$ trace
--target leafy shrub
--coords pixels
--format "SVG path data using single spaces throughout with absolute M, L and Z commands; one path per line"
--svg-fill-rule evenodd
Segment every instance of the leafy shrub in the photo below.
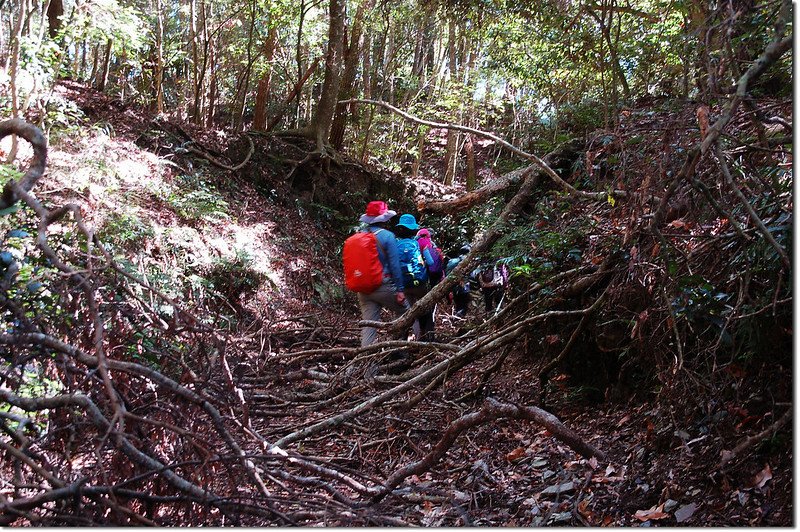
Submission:
M 124 247 L 134 247 L 139 245 L 147 239 L 153 238 L 154 234 L 152 226 L 143 221 L 134 214 L 113 212 L 105 221 L 100 231 L 101 239 L 105 242 L 117 243 Z
M 230 217 L 227 211 L 228 206 L 227 202 L 220 198 L 218 193 L 209 189 L 205 187 L 198 190 L 187 191 L 179 190 L 172 193 L 168 196 L 167 201 L 177 214 L 186 220 L 202 220 L 210 222 L 218 222 L 228 220 Z
M 558 121 L 561 129 L 571 131 L 577 134 L 584 134 L 597 129 L 602 126 L 603 120 L 602 112 L 603 106 L 601 103 L 591 100 L 585 100 L 579 103 L 564 105 L 559 108 L 558 115 Z
M 253 268 L 253 258 L 245 251 L 238 250 L 232 258 L 222 258 L 215 262 L 205 274 L 205 278 L 213 288 L 232 301 L 237 300 L 242 294 L 256 289 L 264 279 L 264 275 Z

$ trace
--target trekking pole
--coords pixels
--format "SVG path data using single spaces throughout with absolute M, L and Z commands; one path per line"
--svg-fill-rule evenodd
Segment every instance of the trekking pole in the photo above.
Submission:
M 505 295 L 505 291 L 504 291 L 501 297 L 500 301 L 499 301 L 494 314 L 497 315 L 504 299 L 506 294 Z

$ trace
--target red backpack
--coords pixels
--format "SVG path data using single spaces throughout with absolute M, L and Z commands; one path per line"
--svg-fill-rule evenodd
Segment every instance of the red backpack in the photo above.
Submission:
M 383 281 L 383 267 L 379 259 L 378 251 L 379 243 L 374 232 L 359 232 L 345 239 L 343 250 L 343 264 L 346 287 L 351 291 L 368 294 L 380 287 Z

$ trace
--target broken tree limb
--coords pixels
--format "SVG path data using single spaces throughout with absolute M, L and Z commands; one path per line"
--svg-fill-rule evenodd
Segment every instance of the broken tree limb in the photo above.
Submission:
M 450 448 L 458 436 L 463 432 L 476 426 L 494 421 L 499 418 L 518 419 L 532 421 L 546 428 L 554 437 L 585 457 L 595 456 L 604 460 L 606 456 L 604 452 L 585 442 L 573 431 L 567 427 L 555 416 L 537 407 L 521 406 L 504 403 L 488 398 L 480 410 L 460 417 L 448 426 L 440 440 L 425 457 L 398 470 L 389 477 L 385 483 L 383 492 L 374 499 L 379 500 L 386 496 L 406 478 L 412 475 L 421 473 L 428 470 L 438 462 Z
M 395 320 L 384 325 L 390 332 L 394 334 L 407 329 L 418 316 L 429 310 L 441 299 L 446 295 L 459 279 L 467 277 L 481 255 L 490 249 L 503 233 L 510 221 L 511 216 L 521 211 L 528 201 L 539 183 L 540 173 L 530 173 L 525 179 L 518 192 L 507 205 L 492 225 L 473 245 L 471 250 L 449 275 L 413 305 L 411 309 Z
M 708 133 L 701 143 L 700 148 L 703 155 L 716 142 L 722 131 L 730 121 L 741 103 L 746 96 L 749 84 L 757 79 L 761 75 L 787 51 L 792 48 L 793 36 L 784 37 L 787 24 L 792 15 L 792 8 L 790 0 L 782 0 L 780 14 L 776 26 L 775 36 L 756 60 L 737 82 L 736 92 L 730 100 L 725 110 L 722 114 L 709 129 Z
M 431 201 L 421 200 L 417 202 L 417 207 L 420 212 L 433 213 L 441 213 L 454 214 L 463 212 L 485 201 L 510 187 L 523 181 L 532 172 L 537 169 L 533 164 L 522 168 L 514 170 L 491 181 L 482 187 L 473 191 L 469 191 L 462 195 L 452 200 L 445 200 Z
M 718 164 L 727 184 L 733 191 L 746 211 L 748 212 L 750 219 L 767 241 L 775 250 L 778 254 L 782 262 L 784 267 L 787 271 L 791 271 L 791 262 L 784 248 L 778 244 L 769 230 L 756 212 L 751 204 L 736 184 L 733 178 L 729 168 L 724 154 L 720 148 L 719 143 L 714 144 L 714 151 Z
M 764 430 L 744 440 L 734 448 L 731 452 L 723 451 L 723 456 L 716 470 L 723 470 L 727 464 L 738 457 L 747 450 L 758 443 L 771 436 L 786 424 L 792 418 L 792 409 L 789 409 L 774 423 Z
M 628 192 L 621 190 L 615 190 L 608 192 L 588 192 L 579 190 L 565 181 L 543 160 L 534 154 L 526 152 L 494 134 L 469 127 L 450 123 L 442 123 L 425 120 L 412 115 L 385 102 L 381 101 L 365 99 L 351 99 L 337 102 L 341 104 L 362 103 L 382 107 L 410 121 L 431 127 L 459 131 L 472 134 L 490 139 L 500 144 L 513 153 L 533 162 L 540 170 L 571 196 L 597 200 L 606 200 L 609 195 L 618 198 L 624 198 L 628 196 Z
M 419 201 L 417 207 L 420 212 L 456 214 L 467 210 L 493 197 L 509 188 L 522 182 L 532 171 L 539 171 L 536 165 L 529 165 L 512 171 L 498 177 L 476 190 L 468 192 L 452 200 L 427 201 L 423 200 Z M 582 141 L 574 139 L 561 145 L 543 157 L 543 161 L 551 165 L 566 154 L 578 151 Z

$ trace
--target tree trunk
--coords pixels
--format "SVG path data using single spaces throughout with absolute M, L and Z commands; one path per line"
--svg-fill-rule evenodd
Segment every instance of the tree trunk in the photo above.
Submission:
M 252 71 L 252 67 L 255 60 L 252 49 L 253 44 L 257 10 L 257 4 L 256 0 L 252 0 L 250 8 L 250 23 L 248 31 L 248 39 L 246 47 L 247 57 L 247 63 L 243 74 L 238 81 L 235 93 L 235 100 L 236 108 L 232 117 L 232 126 L 236 131 L 240 130 L 243 122 L 244 112 L 246 105 Z
M 155 0 L 156 27 L 155 44 L 155 50 L 156 54 L 153 78 L 154 104 L 155 103 L 154 109 L 157 114 L 162 114 L 164 111 L 164 99 L 163 84 L 164 64 L 163 49 L 164 25 L 161 0 Z
M 472 135 L 466 135 L 465 148 L 467 168 L 466 173 L 466 190 L 471 191 L 475 189 L 476 185 L 476 170 L 474 149 L 474 145 Z
M 453 184 L 457 162 L 457 158 L 456 154 L 458 143 L 458 133 L 448 129 L 447 134 L 447 141 L 445 159 L 445 173 L 443 183 L 449 187 Z M 457 77 L 457 63 L 456 28 L 456 24 L 454 20 L 449 20 L 449 39 L 448 43 L 449 65 L 449 71 L 448 76 L 450 85 L 453 86 Z
M 198 125 L 201 123 L 204 109 L 205 85 L 205 79 L 208 60 L 208 46 L 207 15 L 205 1 L 201 0 L 200 5 L 200 10 L 202 29 L 202 40 L 203 50 L 202 59 L 198 56 L 200 55 L 197 23 L 196 21 L 197 13 L 193 18 L 195 27 L 193 32 L 194 36 L 193 56 L 195 68 L 194 78 L 194 105 L 192 117 L 192 122 Z
M 363 0 L 358 8 L 352 25 L 349 45 L 344 53 L 344 70 L 340 84 L 338 100 L 349 100 L 354 96 L 355 90 L 354 84 L 360 55 L 359 44 L 361 40 L 364 16 L 367 9 L 370 9 L 372 0 Z M 347 120 L 356 110 L 356 104 L 336 105 L 336 111 L 331 128 L 330 141 L 331 146 L 338 151 L 342 148 Z
M 254 113 L 253 126 L 253 130 L 265 130 L 267 125 L 267 120 L 266 105 L 269 99 L 270 94 L 272 73 L 273 69 L 271 63 L 273 59 L 277 40 L 277 28 L 273 24 L 270 28 L 264 47 L 264 59 L 267 64 L 267 69 L 261 78 L 258 83 Z
M 112 53 L 112 40 L 108 38 L 106 45 L 105 57 L 103 63 L 102 68 L 98 77 L 96 89 L 101 92 L 105 91 L 108 79 L 111 57 Z
M 61 16 L 63 16 L 64 12 L 63 0 L 50 0 L 50 1 L 47 7 L 48 33 L 51 39 L 55 39 L 62 25 Z
M 414 161 L 412 165 L 411 174 L 411 181 L 415 180 L 419 176 L 419 171 L 423 157 L 423 152 L 425 144 L 427 129 L 420 126 L 418 129 L 417 148 L 417 154 Z
M 92 63 L 92 67 L 88 79 L 92 86 L 96 86 L 97 80 L 99 62 L 100 50 L 99 44 L 95 44 L 93 48 L 93 52 L 92 56 L 93 60 Z
M 11 108 L 12 118 L 16 119 L 19 115 L 19 107 L 17 89 L 17 76 L 19 59 L 20 45 L 22 34 L 23 21 L 26 16 L 26 4 L 25 0 L 20 0 L 17 18 L 14 23 L 10 57 L 8 66 L 10 91 L 11 93 Z M 12 162 L 16 157 L 18 147 L 16 135 L 12 135 L 11 146 L 7 159 L 8 163 Z
M 216 61 L 216 55 L 217 43 L 211 42 L 208 52 L 210 72 L 209 73 L 209 79 L 208 100 L 206 114 L 206 119 L 205 123 L 207 128 L 211 128 L 214 123 L 214 119 L 216 112 L 216 103 L 218 92 Z
M 302 52 L 302 38 L 305 16 L 308 10 L 306 6 L 306 0 L 301 0 L 300 7 L 300 13 L 298 25 L 297 40 L 295 56 L 298 80 L 295 86 L 299 88 L 304 84 L 301 81 L 303 71 Z M 295 127 L 299 127 L 300 122 L 301 102 L 300 96 L 298 95 L 296 108 L 295 111 Z
M 339 91 L 340 79 L 340 64 L 342 55 L 345 12 L 345 0 L 330 0 L 329 9 L 329 20 L 328 47 L 325 58 L 325 74 L 322 88 L 314 116 L 304 134 L 316 142 L 318 149 L 322 150 L 329 136 Z

